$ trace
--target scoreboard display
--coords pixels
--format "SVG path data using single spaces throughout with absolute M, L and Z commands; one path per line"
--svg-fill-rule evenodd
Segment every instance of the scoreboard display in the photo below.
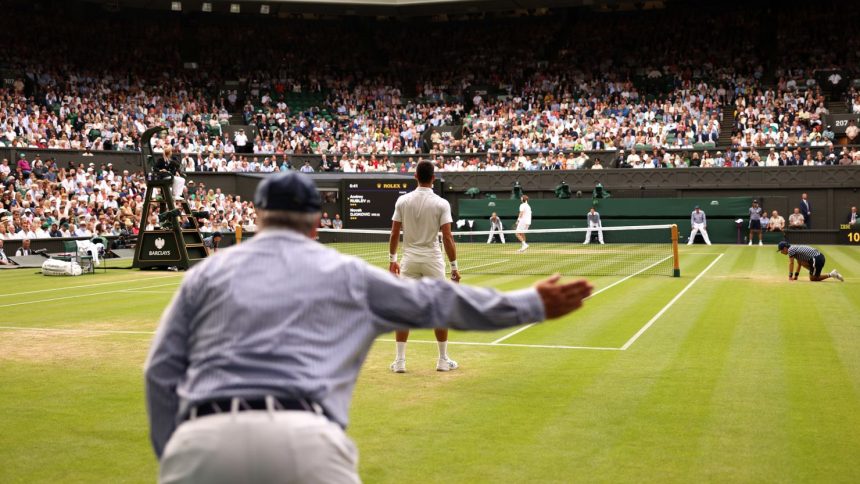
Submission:
M 357 229 L 385 229 L 390 228 L 396 200 L 400 196 L 413 190 L 417 187 L 417 180 L 410 178 L 404 178 L 374 179 L 348 179 L 342 180 L 342 192 L 344 228 Z
M 856 245 L 860 245 L 860 224 L 857 225 L 843 224 L 840 227 L 840 234 L 843 244 Z

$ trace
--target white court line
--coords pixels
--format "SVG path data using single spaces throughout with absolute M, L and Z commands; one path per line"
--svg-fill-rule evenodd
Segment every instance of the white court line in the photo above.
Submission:
M 173 294 L 177 291 L 151 290 L 143 290 L 129 289 L 125 289 L 120 291 L 121 292 L 138 293 L 161 294 Z
M 15 293 L 8 293 L 0 294 L 0 297 L 14 296 L 32 294 L 44 292 L 67 290 L 85 287 L 90 287 L 114 284 L 124 282 L 141 282 L 178 276 L 178 274 L 171 274 L 162 276 L 137 278 L 135 279 L 127 279 L 115 280 L 108 282 L 61 287 Z
M 14 303 L 0 305 L 0 308 L 31 304 L 35 304 L 54 301 L 70 299 L 93 296 L 109 294 L 114 294 L 125 291 L 122 289 L 116 289 L 118 290 L 107 291 L 60 297 Z M 145 289 L 175 285 L 181 283 L 181 281 L 178 281 L 169 283 L 156 285 L 144 286 L 137 289 Z
M 151 335 L 156 333 L 153 331 L 143 331 L 121 330 L 108 330 L 59 328 L 37 328 L 29 327 L 7 326 L 0 326 L 0 331 L 8 330 L 11 331 L 47 332 L 66 333 L 85 333 L 108 334 L 140 334 Z
M 452 345 L 488 346 L 495 347 L 512 347 L 535 348 L 562 349 L 594 350 L 607 351 L 619 351 L 619 348 L 600 347 L 578 346 L 552 345 L 526 344 L 519 344 L 501 343 L 503 344 L 480 342 L 461 342 L 449 341 L 448 343 Z M 411 343 L 436 344 L 436 341 L 426 340 L 417 340 L 409 339 L 410 344 Z M 397 340 L 380 338 L 380 339 L 375 340 L 381 342 L 394 342 Z
M 652 318 L 633 336 L 620 348 L 622 351 L 626 350 L 643 334 L 672 306 L 712 267 L 725 255 L 724 253 L 720 254 L 701 272 Z
M 666 257 L 643 269 L 625 277 L 593 293 L 583 300 L 589 299 L 633 277 L 673 257 L 671 254 L 670 256 Z M 497 344 L 516 335 L 528 329 L 538 323 L 531 323 L 525 326 L 505 335 L 490 344 Z
M 564 349 L 610 351 L 625 351 L 646 331 L 694 284 L 709 270 L 714 266 L 725 253 L 722 253 L 715 259 L 683 289 L 629 340 L 621 348 L 559 345 L 524 344 L 472 342 L 457 342 L 449 341 L 449 344 L 456 345 L 534 348 L 555 349 Z M 108 330 L 82 329 L 40 328 L 9 326 L 0 326 L 0 330 L 67 333 L 123 334 L 130 334 L 153 335 L 154 331 Z M 57 298 L 39 301 L 32 301 L 32 303 L 43 302 L 119 292 L 130 292 L 134 290 L 120 290 Z M 409 340 L 414 343 L 425 344 L 435 344 L 437 341 L 425 340 Z M 169 283 L 160 285 L 146 286 L 142 288 L 167 286 L 175 283 Z M 386 342 L 392 342 L 396 340 L 380 338 L 375 341 Z M 12 306 L 22 304 L 30 304 L 30 302 L 7 305 L 0 305 L 0 307 Z M 608 286 L 591 295 L 593 296 L 613 286 Z M 619 284 L 632 276 L 627 277 L 612 284 Z
M 483 264 L 466 268 L 461 269 L 461 272 L 464 272 L 478 268 L 487 266 L 491 265 L 500 264 L 506 262 L 507 262 L 511 259 L 504 259 L 506 260 L 497 261 Z

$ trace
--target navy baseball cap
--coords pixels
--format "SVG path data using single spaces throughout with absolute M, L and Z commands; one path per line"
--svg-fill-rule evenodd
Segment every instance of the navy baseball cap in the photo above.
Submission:
M 255 206 L 260 209 L 275 210 L 309 213 L 319 212 L 321 208 L 321 198 L 313 181 L 303 173 L 293 171 L 270 176 L 258 185 L 255 195 Z
M 695 205 L 694 208 L 695 209 L 700 209 L 700 206 L 699 205 Z
M 785 247 L 786 248 L 790 247 L 790 243 L 786 241 L 780 241 L 778 245 L 778 251 L 782 251 Z

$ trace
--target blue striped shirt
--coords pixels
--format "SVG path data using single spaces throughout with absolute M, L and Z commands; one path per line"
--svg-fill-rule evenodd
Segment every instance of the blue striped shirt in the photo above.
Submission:
M 760 220 L 761 215 L 762 211 L 761 207 L 750 207 L 749 209 L 750 221 Z
M 271 395 L 282 398 L 306 398 L 321 404 L 331 418 L 342 426 L 347 425 L 349 404 L 359 370 L 376 336 L 396 329 L 449 327 L 459 329 L 492 330 L 545 319 L 542 301 L 534 288 L 506 293 L 454 284 L 447 281 L 401 279 L 356 258 L 345 256 L 294 231 L 269 229 L 242 245 L 223 250 L 188 272 L 179 290 L 161 320 L 145 366 L 146 399 L 154 451 L 160 457 L 181 416 L 194 404 L 214 399 Z
M 802 262 L 810 263 L 814 258 L 821 254 L 818 250 L 812 247 L 803 245 L 791 245 L 788 250 L 788 256 Z

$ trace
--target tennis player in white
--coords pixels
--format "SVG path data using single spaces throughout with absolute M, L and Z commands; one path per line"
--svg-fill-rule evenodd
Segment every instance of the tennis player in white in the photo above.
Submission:
M 445 279 L 445 263 L 440 248 L 438 235 L 441 229 L 444 248 L 451 265 L 451 279 L 455 282 L 461 280 L 456 259 L 456 248 L 452 234 L 452 216 L 449 202 L 434 193 L 432 187 L 435 177 L 433 164 L 428 161 L 421 161 L 416 168 L 417 189 L 398 198 L 395 207 L 389 243 L 390 272 L 410 278 L 418 279 L 424 277 L 439 279 Z M 436 329 L 435 334 L 439 350 L 436 371 L 450 371 L 458 368 L 458 364 L 447 356 L 448 329 Z M 404 373 L 406 369 L 406 345 L 409 335 L 408 331 L 396 331 L 396 359 L 390 366 L 391 370 L 397 373 Z M 403 254 L 402 265 L 397 263 L 397 252 L 401 229 L 403 233 Z
M 532 214 L 531 208 L 528 203 L 529 197 L 524 194 L 521 198 L 521 204 L 519 208 L 519 213 L 516 225 L 516 238 L 521 241 L 522 245 L 516 252 L 524 252 L 529 246 L 526 241 L 526 232 L 531 224 Z

